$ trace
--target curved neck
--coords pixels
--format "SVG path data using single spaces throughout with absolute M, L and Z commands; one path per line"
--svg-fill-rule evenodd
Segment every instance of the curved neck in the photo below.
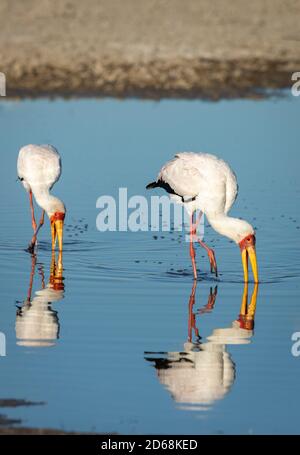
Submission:
M 215 215 L 206 214 L 209 222 L 213 229 L 220 234 L 229 238 L 237 243 L 239 242 L 238 234 L 240 230 L 241 226 L 244 222 L 238 218 L 230 217 L 224 214 L 213 214 Z
M 32 188 L 33 193 L 37 203 L 41 208 L 45 210 L 47 214 L 54 213 L 57 209 L 59 207 L 64 207 L 64 205 L 61 200 L 54 196 L 50 194 L 48 187 L 41 185 L 39 185 Z

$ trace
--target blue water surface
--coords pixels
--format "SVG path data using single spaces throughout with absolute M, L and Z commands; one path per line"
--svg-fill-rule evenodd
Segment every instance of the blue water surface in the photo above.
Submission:
M 280 97 L 257 101 L 245 100 L 211 102 L 175 100 L 156 101 L 100 99 L 0 101 L 1 194 L 0 255 L 1 278 L 0 297 L 0 331 L 6 335 L 6 357 L 0 357 L 0 398 L 15 398 L 44 403 L 34 406 L 0 410 L 12 418 L 21 418 L 23 426 L 57 428 L 82 431 L 155 434 L 299 433 L 298 414 L 300 406 L 300 358 L 292 355 L 292 334 L 300 331 L 299 179 L 300 101 L 287 93 Z M 127 188 L 128 198 L 137 194 L 150 197 L 144 186 L 154 179 L 161 165 L 177 152 L 186 150 L 211 152 L 230 162 L 238 177 L 239 196 L 231 212 L 233 216 L 245 218 L 257 229 L 257 248 L 261 282 L 256 299 L 254 285 L 250 283 L 248 291 L 248 311 L 250 326 L 241 330 L 240 314 L 244 312 L 247 293 L 244 287 L 239 248 L 207 227 L 205 231 L 205 242 L 215 247 L 220 275 L 217 280 L 211 273 L 205 252 L 197 247 L 199 275 L 194 302 L 191 298 L 193 284 L 188 245 L 182 232 L 99 232 L 96 228 L 96 201 L 100 195 L 117 196 L 120 187 Z M 32 235 L 28 196 L 16 178 L 16 161 L 19 148 L 26 143 L 52 143 L 61 152 L 63 166 L 62 176 L 52 192 L 64 200 L 67 208 L 63 269 L 54 288 L 49 221 L 41 230 L 36 262 L 24 251 Z M 188 340 L 189 328 L 200 330 L 193 334 L 193 344 Z M 31 276 L 34 280 L 30 297 L 27 301 Z

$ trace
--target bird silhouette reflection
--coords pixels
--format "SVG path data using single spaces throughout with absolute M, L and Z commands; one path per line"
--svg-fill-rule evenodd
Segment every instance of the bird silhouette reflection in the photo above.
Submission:
M 65 290 L 64 283 L 63 272 L 62 253 L 60 252 L 57 259 L 54 251 L 52 254 L 50 269 L 50 275 L 47 285 L 45 281 L 44 265 L 37 262 L 37 255 L 31 255 L 31 267 L 28 291 L 27 296 L 22 305 L 17 307 L 16 320 L 15 328 L 16 332 L 17 344 L 22 346 L 41 347 L 53 346 L 59 337 L 60 326 L 57 311 L 53 310 L 52 303 L 57 302 L 63 299 Z M 36 271 L 36 267 L 38 270 L 38 275 L 41 281 L 41 288 L 32 294 L 33 284 Z
M 254 286 L 253 293 L 248 304 L 248 284 L 245 283 L 239 315 L 232 323 L 230 327 L 215 328 L 203 343 L 197 324 L 197 315 L 212 311 L 217 299 L 217 287 L 211 288 L 207 303 L 205 307 L 195 312 L 195 300 L 197 284 L 195 280 L 190 296 L 188 306 L 188 336 L 181 352 L 169 352 L 163 353 L 145 352 L 145 359 L 153 364 L 156 370 L 159 381 L 170 393 L 172 397 L 181 409 L 200 410 L 207 410 L 217 401 L 223 399 L 230 390 L 235 380 L 236 374 L 236 366 L 231 356 L 226 349 L 227 345 L 234 344 L 249 344 L 254 333 L 254 322 L 258 291 L 258 284 Z

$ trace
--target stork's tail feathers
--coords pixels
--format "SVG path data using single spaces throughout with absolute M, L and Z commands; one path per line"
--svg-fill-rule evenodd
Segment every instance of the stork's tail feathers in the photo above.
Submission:
M 156 188 L 160 186 L 159 182 L 155 181 L 150 183 L 146 186 L 146 189 L 151 189 Z

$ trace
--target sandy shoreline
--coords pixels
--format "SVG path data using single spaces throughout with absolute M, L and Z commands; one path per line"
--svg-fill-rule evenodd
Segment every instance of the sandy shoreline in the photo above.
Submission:
M 151 99 L 170 98 L 196 98 L 213 99 L 242 97 L 257 98 L 264 96 L 264 90 L 291 87 L 291 76 L 297 66 L 284 61 L 246 60 L 238 60 L 225 62 L 176 59 L 172 61 L 157 60 L 152 62 L 133 64 L 121 61 L 102 64 L 101 74 L 95 73 L 93 64 L 87 65 L 79 75 L 69 67 L 60 68 L 47 65 L 40 67 L 26 68 L 26 73 L 20 78 L 14 77 L 13 72 L 8 79 L 7 96 L 15 97 L 64 96 L 86 96 L 138 97 Z
M 291 73 L 300 69 L 300 0 L 255 0 L 248 2 L 237 0 L 231 2 L 202 0 L 148 0 L 144 2 L 137 0 L 88 0 L 84 2 L 77 0 L 27 0 L 23 2 L 13 2 L 2 0 L 0 4 L 0 69 L 7 77 L 7 96 L 72 95 L 168 97 L 172 96 L 215 98 L 237 96 L 255 96 L 257 89 L 289 87 L 291 83 Z

